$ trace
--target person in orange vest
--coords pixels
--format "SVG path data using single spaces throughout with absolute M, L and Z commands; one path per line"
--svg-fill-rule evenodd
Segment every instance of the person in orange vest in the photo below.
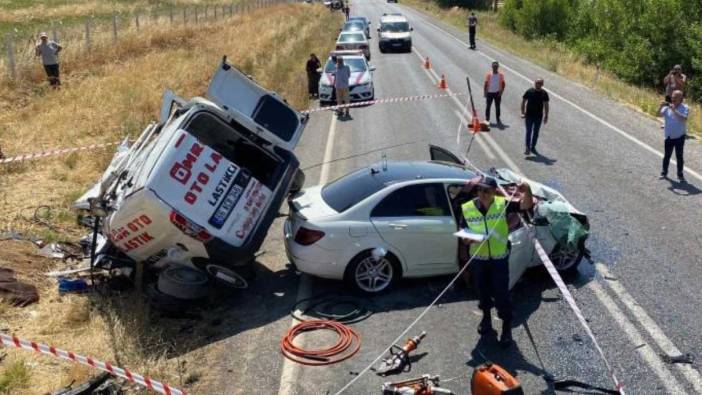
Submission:
M 498 126 L 503 126 L 500 118 L 501 112 L 500 107 L 501 101 L 501 97 L 505 88 L 504 74 L 499 71 L 499 63 L 496 61 L 492 61 L 492 72 L 487 73 L 485 77 L 484 88 L 484 96 L 486 100 L 485 120 L 490 123 L 490 114 L 493 100 L 495 104 L 495 112 Z

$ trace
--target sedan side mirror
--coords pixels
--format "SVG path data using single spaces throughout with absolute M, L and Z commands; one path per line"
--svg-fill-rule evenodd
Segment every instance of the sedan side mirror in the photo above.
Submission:
M 411 26 L 410 31 L 413 31 L 413 28 Z
M 372 72 L 376 70 L 376 67 L 374 66 L 370 66 L 369 68 L 369 72 L 370 71 Z

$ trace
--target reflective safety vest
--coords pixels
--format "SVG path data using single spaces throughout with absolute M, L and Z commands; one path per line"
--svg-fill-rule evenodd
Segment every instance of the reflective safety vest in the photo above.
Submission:
M 496 196 L 485 216 L 478 209 L 475 204 L 475 200 L 470 200 L 462 205 L 462 212 L 468 228 L 471 232 L 481 234 L 487 235 L 489 231 L 492 231 L 486 242 L 477 242 L 470 245 L 469 253 L 477 259 L 498 259 L 507 257 L 509 253 L 508 242 L 509 230 L 505 214 L 506 200 L 502 197 Z
M 501 71 L 497 73 L 498 77 L 498 92 L 500 92 L 504 90 L 505 86 L 505 82 L 504 75 Z M 493 73 L 492 72 L 488 72 L 485 77 L 484 86 L 484 90 L 485 92 L 489 92 L 490 82 L 493 75 Z

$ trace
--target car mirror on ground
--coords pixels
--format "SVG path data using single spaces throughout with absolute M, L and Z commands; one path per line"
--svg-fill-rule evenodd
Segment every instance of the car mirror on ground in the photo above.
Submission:
M 370 71 L 372 72 L 376 70 L 376 67 L 374 66 L 370 66 L 369 68 L 369 72 Z

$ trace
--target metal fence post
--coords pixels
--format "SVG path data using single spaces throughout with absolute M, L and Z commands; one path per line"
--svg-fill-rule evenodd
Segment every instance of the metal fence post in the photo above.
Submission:
M 172 25 L 174 21 L 174 13 L 173 6 L 171 6 L 169 10 L 169 12 L 170 24 Z
M 196 5 L 194 11 L 195 20 L 195 24 L 199 23 L 198 22 L 198 9 Z
M 187 23 L 187 8 L 184 8 L 183 11 L 183 24 L 186 25 Z
M 139 15 L 140 14 L 136 13 L 135 18 L 135 22 L 136 30 L 138 31 L 140 30 Z
M 16 76 L 16 66 L 13 46 L 13 42 L 11 34 L 7 32 L 6 37 L 6 45 L 8 60 L 8 72 L 13 80 Z
M 208 15 L 208 5 L 205 5 L 205 9 L 204 18 L 202 18 L 206 21 L 207 21 Z
M 215 22 L 217 19 L 217 6 L 215 6 L 217 5 L 213 6 L 213 13 L 214 11 L 213 15 Z
M 116 42 L 118 38 L 117 23 L 117 18 L 116 14 L 113 14 L 112 17 L 112 25 L 113 41 L 115 41 Z
M 91 49 L 91 43 L 90 24 L 90 20 L 89 16 L 86 20 L 85 28 L 86 48 L 87 52 L 90 53 Z

